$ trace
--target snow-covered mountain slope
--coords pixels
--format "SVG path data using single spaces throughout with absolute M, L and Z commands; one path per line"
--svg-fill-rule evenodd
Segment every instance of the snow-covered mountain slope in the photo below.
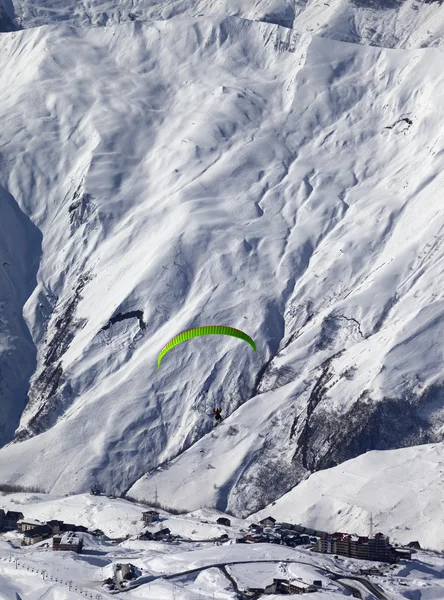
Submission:
M 86 527 L 91 531 L 99 529 L 110 538 L 119 538 L 138 535 L 147 527 L 142 518 L 143 511 L 150 510 L 144 506 L 119 498 L 110 499 L 102 495 L 95 496 L 88 494 L 80 494 L 72 496 L 49 495 L 38 493 L 14 493 L 0 495 L 0 507 L 6 511 L 21 511 L 26 519 L 34 519 L 44 522 L 54 519 Z M 226 532 L 226 527 L 216 524 L 217 519 L 224 515 L 214 510 L 197 511 L 186 515 L 173 515 L 157 508 L 161 519 L 150 527 L 154 532 L 162 527 L 168 527 L 172 533 L 191 540 L 200 538 L 205 539 L 217 538 Z M 233 533 L 249 524 L 243 520 L 230 517 L 233 521 Z
M 27 28 L 65 21 L 77 26 L 106 26 L 138 20 L 164 20 L 177 18 L 225 16 L 229 15 L 273 23 L 294 29 L 297 33 L 307 33 L 337 40 L 395 48 L 419 48 L 443 45 L 444 36 L 444 23 L 440 1 L 408 0 L 307 0 L 299 2 L 292 0 L 258 0 L 254 3 L 247 0 L 179 0 L 174 2 L 145 0 L 120 1 L 98 0 L 47 0 L 43 3 L 39 0 L 0 0 L 0 5 L 5 2 L 6 31 L 10 30 L 12 21 L 18 26 Z
M 417 539 L 422 546 L 441 551 L 444 545 L 444 512 L 441 500 L 444 482 L 443 443 L 386 451 L 372 451 L 334 467 L 312 475 L 255 517 L 260 519 L 270 515 L 281 521 L 299 523 L 324 531 L 345 531 L 367 536 L 369 528 L 369 518 L 372 513 L 375 531 L 381 531 L 389 535 L 396 542 L 404 544 Z
M 420 48 L 442 46 L 444 39 L 444 20 L 439 2 L 418 0 L 309 0 L 303 3 L 295 3 L 295 15 L 293 27 L 298 31 L 338 40 L 391 48 Z
M 181 453 L 211 429 L 211 409 L 220 402 L 242 435 L 229 434 L 229 447 L 218 507 L 253 511 L 285 492 L 309 472 L 328 467 L 373 448 L 389 448 L 442 439 L 442 230 L 444 222 L 440 196 L 443 162 L 442 53 L 439 49 L 392 51 L 301 35 L 275 25 L 230 18 L 201 18 L 130 24 L 98 29 L 76 29 L 63 24 L 0 35 L 2 66 L 0 73 L 0 182 L 44 236 L 36 288 L 23 309 L 37 350 L 37 367 L 14 443 L 0 450 L 1 479 L 39 485 L 56 492 L 83 491 L 94 481 L 113 491 L 126 489 L 153 467 Z M 199 338 L 172 350 L 157 370 L 156 356 L 163 345 L 183 328 L 219 322 L 246 330 L 257 342 L 258 353 L 233 338 Z M 16 236 L 16 252 L 23 251 L 24 236 Z M 15 422 L 15 408 L 4 418 Z M 25 368 L 33 370 L 31 351 Z M 19 323 L 7 336 L 19 335 Z
M 17 23 L 22 27 L 34 27 L 57 22 L 67 21 L 78 26 L 107 26 L 119 23 L 150 19 L 159 20 L 165 20 L 180 17 L 238 16 L 254 20 L 264 20 L 290 27 L 293 23 L 295 15 L 295 6 L 293 0 L 259 0 L 253 3 L 246 0 L 180 0 L 173 2 L 166 0 L 162 1 L 144 0 L 111 1 L 107 0 L 48 0 L 43 3 L 39 0 L 0 0 L 8 2 L 15 10 Z

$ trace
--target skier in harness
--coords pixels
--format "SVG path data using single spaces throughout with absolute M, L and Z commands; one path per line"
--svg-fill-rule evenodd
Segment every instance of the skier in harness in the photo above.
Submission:
M 221 422 L 222 418 L 221 413 L 221 408 L 215 408 L 213 411 L 213 413 L 215 417 L 216 425 L 217 425 Z

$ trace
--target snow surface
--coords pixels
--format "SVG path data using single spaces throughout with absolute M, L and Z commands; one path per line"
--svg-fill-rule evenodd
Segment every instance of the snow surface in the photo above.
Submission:
M 148 470 L 182 452 L 211 429 L 211 408 L 220 401 L 237 429 L 214 440 L 214 456 L 224 453 L 226 463 L 216 506 L 252 511 L 286 491 L 311 470 L 330 466 L 323 456 L 323 428 L 305 450 L 310 394 L 328 359 L 332 375 L 314 416 L 343 430 L 343 422 L 354 423 L 349 411 L 372 410 L 386 398 L 402 399 L 413 393 L 423 413 L 412 415 L 406 430 L 375 431 L 371 440 L 362 431 L 346 455 L 336 451 L 337 462 L 373 447 L 389 447 L 442 438 L 442 402 L 421 395 L 442 378 L 442 255 L 440 232 L 444 224 L 439 192 L 441 185 L 442 53 L 439 49 L 391 51 L 302 35 L 277 26 L 234 18 L 203 18 L 127 24 L 99 29 L 76 29 L 60 24 L 1 35 L 2 57 L 0 105 L 2 113 L 0 182 L 43 234 L 37 286 L 23 310 L 37 348 L 38 365 L 16 438 L 19 442 L 0 450 L 2 479 L 41 486 L 54 492 L 80 492 L 96 481 L 110 491 L 125 490 Z M 258 353 L 232 339 L 205 338 L 173 349 L 158 371 L 155 357 L 165 341 L 181 329 L 210 322 L 228 323 L 246 330 L 257 342 Z M 145 329 L 135 317 L 102 329 L 114 315 L 142 310 Z M 284 473 L 276 490 L 265 470 Z
M 0 90 L 0 447 L 0 481 L 36 485 L 57 494 L 84 492 L 93 482 L 114 493 L 129 489 L 132 496 L 192 510 L 211 505 L 243 516 L 264 507 L 319 469 L 276 504 L 288 520 L 363 528 L 370 508 L 385 532 L 441 549 L 442 511 L 436 499 L 442 496 L 439 445 L 413 446 L 443 440 L 443 211 L 441 199 L 443 164 L 443 22 L 439 5 L 407 1 L 394 8 L 359 5 L 340 0 L 299 5 L 282 0 L 254 4 L 240 0 L 170 4 L 0 0 Z M 86 505 L 69 497 L 30 507 L 30 518 L 45 512 L 56 519 L 68 509 L 84 523 L 98 522 L 113 536 L 139 533 L 138 508 L 120 518 L 122 500 Z M 237 340 L 206 338 L 174 348 L 157 370 L 156 357 L 165 342 L 184 328 L 221 322 L 246 330 L 257 341 L 257 354 Z M 197 539 L 206 531 L 197 520 L 172 519 L 185 536 Z M 211 409 L 221 403 L 226 420 L 213 432 Z M 439 597 L 435 582 L 423 597 Z M 205 576 L 217 588 L 220 573 Z M 211 537 L 226 529 L 210 525 Z M 357 479 L 347 465 L 364 473 Z M 295 513 L 291 493 L 299 499 Z
M 89 534 L 82 534 L 85 543 L 84 552 L 79 555 L 72 552 L 54 552 L 45 546 L 52 540 L 41 542 L 33 546 L 20 547 L 21 533 L 10 532 L 0 535 L 0 600 L 30 599 L 35 600 L 74 600 L 82 596 L 102 600 L 113 598 L 112 593 L 101 585 L 105 579 L 112 576 L 117 564 L 130 563 L 136 567 L 140 574 L 129 590 L 118 592 L 122 600 L 170 600 L 175 597 L 184 600 L 210 599 L 233 600 L 236 596 L 232 585 L 220 567 L 224 566 L 240 588 L 270 584 L 274 577 L 295 579 L 305 583 L 322 580 L 322 590 L 311 595 L 311 600 L 338 600 L 350 595 L 341 582 L 366 590 L 359 582 L 347 578 L 358 574 L 360 568 L 367 567 L 373 563 L 313 553 L 305 549 L 293 549 L 273 544 L 239 544 L 219 545 L 182 541 L 166 543 L 129 539 L 118 544 L 96 538 Z M 79 495 L 71 497 L 37 494 L 11 494 L 0 497 L 0 507 L 21 510 L 25 515 L 34 514 L 41 520 L 57 517 L 65 521 L 87 524 L 91 529 L 107 527 L 108 533 L 130 531 L 133 517 L 140 516 L 144 507 L 119 499 L 110 500 L 102 496 Z M 438 600 L 443 597 L 444 559 L 442 555 L 419 551 L 413 561 L 402 561 L 391 569 L 387 564 L 383 575 L 364 578 L 378 585 L 387 596 L 394 600 Z M 188 520 L 196 525 L 200 518 L 199 528 L 210 538 L 219 513 L 207 509 L 188 515 L 175 516 L 159 511 L 169 525 L 177 519 L 178 532 Z M 235 518 L 234 528 L 227 528 L 232 539 L 238 534 L 240 524 L 245 530 L 250 522 Z M 338 583 L 330 578 L 331 571 L 342 576 Z
M 370 513 L 373 519 L 374 532 L 380 531 L 390 536 L 393 542 L 404 544 L 416 540 L 424 547 L 442 551 L 444 544 L 444 512 L 441 498 L 444 479 L 443 444 L 433 444 L 388 451 L 372 451 L 334 467 L 312 475 L 265 510 L 255 516 L 260 519 L 270 515 L 279 520 L 297 523 L 322 531 L 345 531 L 368 535 Z

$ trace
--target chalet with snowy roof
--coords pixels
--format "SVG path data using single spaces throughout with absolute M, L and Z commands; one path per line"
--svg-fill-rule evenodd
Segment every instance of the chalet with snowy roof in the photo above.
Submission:
M 170 529 L 168 528 L 163 528 L 158 531 L 153 533 L 153 539 L 158 541 L 161 540 L 165 540 L 170 539 L 171 535 Z
M 419 542 L 417 541 L 412 541 L 407 544 L 407 547 L 414 549 L 420 550 L 421 548 L 421 546 Z
M 126 581 L 134 579 L 137 577 L 136 569 L 133 564 L 128 563 L 120 564 L 116 565 L 117 576 L 120 581 L 124 580 Z
M 286 594 L 300 594 L 317 591 L 317 587 L 313 585 L 304 583 L 298 580 L 291 580 L 278 578 L 274 578 L 272 583 L 262 587 L 254 588 L 249 588 L 247 591 L 251 594 Z
M 143 521 L 147 524 L 151 524 L 152 523 L 160 520 L 160 516 L 159 512 L 153 510 L 149 510 L 142 513 L 142 517 Z
M 22 542 L 23 546 L 33 545 L 43 540 L 51 537 L 52 533 L 51 528 L 46 525 L 41 525 L 25 530 Z
M 81 553 L 83 548 L 83 540 L 82 536 L 77 533 L 72 531 L 68 531 L 53 537 L 53 551 L 72 551 L 77 553 Z
M 4 528 L 6 529 L 13 530 L 17 529 L 17 522 L 20 520 L 24 519 L 24 517 L 23 513 L 14 511 L 9 511 L 5 513 L 4 522 Z
M 33 519 L 20 519 L 17 523 L 17 530 L 24 533 L 25 532 L 44 525 L 41 521 Z
M 217 519 L 217 524 L 227 526 L 231 526 L 231 522 L 230 519 L 223 517 L 221 517 Z
M 252 523 L 249 525 L 249 529 L 257 533 L 262 533 L 263 531 L 263 526 L 256 523 Z
M 276 521 L 273 517 L 269 516 L 258 522 L 264 527 L 274 527 L 275 523 L 276 525 Z

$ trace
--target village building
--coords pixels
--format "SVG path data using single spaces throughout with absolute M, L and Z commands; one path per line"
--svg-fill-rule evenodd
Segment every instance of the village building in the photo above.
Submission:
M 317 540 L 315 549 L 320 552 L 341 555 L 359 559 L 370 560 L 393 563 L 398 562 L 399 558 L 407 556 L 408 552 L 398 552 L 389 542 L 389 538 L 381 533 L 377 533 L 372 537 L 352 535 L 345 533 L 338 532 L 331 534 L 325 534 L 319 538 Z
M 168 528 L 163 528 L 158 531 L 153 533 L 153 539 L 158 541 L 161 540 L 165 540 L 170 539 L 171 535 L 170 529 Z
M 126 585 L 123 583 L 134 579 L 138 576 L 136 567 L 130 563 L 125 563 L 121 564 L 116 564 L 115 571 L 115 577 L 117 581 L 120 585 Z
M 46 525 L 40 525 L 34 527 L 30 529 L 25 530 L 22 542 L 23 546 L 33 545 L 43 540 L 51 537 L 52 533 L 51 528 Z
M 46 523 L 49 527 L 51 527 L 53 535 L 54 534 L 58 534 L 61 530 L 62 532 L 62 527 L 64 524 L 64 522 L 59 520 L 51 520 Z
M 301 537 L 298 533 L 294 532 L 291 533 L 293 534 L 284 535 L 286 536 L 281 536 L 281 544 L 286 545 L 290 547 L 295 547 L 299 545 L 302 545 L 303 541 Z
M 71 531 L 63 533 L 53 537 L 53 551 L 72 551 L 77 553 L 81 553 L 83 548 L 83 538 L 75 532 Z
M 313 592 L 318 591 L 318 587 L 298 581 L 288 582 L 288 585 L 283 584 L 284 589 L 287 588 L 289 594 L 301 594 Z
M 317 591 L 319 587 L 296 580 L 290 580 L 278 578 L 274 578 L 273 582 L 263 587 L 254 588 L 250 588 L 246 591 L 252 595 L 263 594 L 302 594 Z
M 363 568 L 359 569 L 359 573 L 362 575 L 380 575 L 384 573 L 379 569 L 375 567 L 373 568 Z
M 231 526 L 231 522 L 230 519 L 223 517 L 221 517 L 217 519 L 217 524 L 227 526 Z
M 60 522 L 60 532 L 66 532 L 70 531 L 75 532 L 88 532 L 88 528 L 84 526 L 77 525 L 69 523 Z
M 417 551 L 413 550 L 415 549 L 407 548 L 395 548 L 395 553 L 399 559 L 403 559 L 410 560 L 412 559 L 412 554 Z
M 407 547 L 420 550 L 421 548 L 421 546 L 419 542 L 417 541 L 412 541 L 407 544 Z
M 17 527 L 18 531 L 23 532 L 25 532 L 44 525 L 45 524 L 38 520 L 28 519 L 22 519 L 17 522 Z
M 153 510 L 149 510 L 142 513 L 142 519 L 146 524 L 150 524 L 152 523 L 160 520 L 160 516 L 158 512 Z
M 96 537 L 101 538 L 102 538 L 106 537 L 103 531 L 99 529 L 94 529 L 96 530 L 91 531 L 91 534 Z
M 276 523 L 276 521 L 273 517 L 269 516 L 258 522 L 264 527 L 274 527 Z
M 17 529 L 17 522 L 20 520 L 24 519 L 24 517 L 23 513 L 14 511 L 7 511 L 4 517 L 4 525 L 3 525 L 5 529 L 13 530 Z

